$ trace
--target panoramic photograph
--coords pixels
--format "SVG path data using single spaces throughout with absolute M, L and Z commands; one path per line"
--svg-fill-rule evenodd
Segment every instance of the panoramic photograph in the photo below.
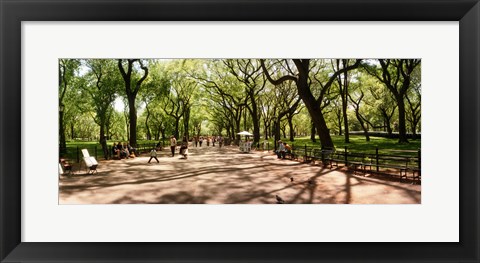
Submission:
M 421 59 L 343 59 L 320 58 L 304 59 L 165 59 L 143 58 L 131 59 L 63 58 L 58 60 L 59 84 L 58 94 L 59 150 L 58 169 L 59 205 L 93 204 L 421 204 Z

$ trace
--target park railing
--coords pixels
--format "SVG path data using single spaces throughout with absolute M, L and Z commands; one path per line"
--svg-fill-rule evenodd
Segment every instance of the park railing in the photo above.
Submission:
M 97 145 L 81 145 L 83 146 L 59 147 L 59 154 L 60 158 L 67 159 L 71 162 L 78 163 L 82 160 L 83 156 L 81 149 L 87 149 L 90 155 L 94 157 L 98 160 L 112 159 L 112 145 L 107 145 L 107 158 L 104 157 L 103 151 L 101 146 Z M 143 153 L 147 153 L 151 151 L 151 149 L 156 148 L 157 143 L 146 143 L 142 144 L 138 144 L 135 150 L 138 155 Z M 163 143 L 161 143 L 162 148 L 164 148 Z
M 138 154 L 146 153 L 151 151 L 154 148 L 156 148 L 157 143 L 146 143 L 142 144 L 138 144 L 136 148 L 135 149 Z M 161 147 L 164 148 L 164 144 L 165 143 L 161 142 Z
M 83 149 L 87 149 L 90 155 L 91 156 L 95 157 L 98 161 L 100 157 L 100 159 L 104 159 L 102 148 L 96 145 L 89 146 L 85 145 L 83 146 L 73 146 L 64 148 L 62 147 L 59 148 L 59 154 L 60 158 L 67 159 L 71 162 L 74 162 L 79 163 L 83 156 L 82 152 L 80 151 Z
M 365 174 L 367 171 L 382 174 L 391 174 L 397 171 L 401 179 L 406 178 L 411 173 L 412 179 L 416 179 L 420 180 L 421 176 L 421 150 L 403 150 L 381 149 L 376 147 L 374 152 L 362 151 L 353 151 L 346 147 L 335 149 L 328 149 L 304 145 L 302 146 L 292 145 L 292 152 L 291 157 L 306 163 L 314 163 L 318 161 L 325 165 L 329 165 L 331 169 L 334 165 L 338 167 L 340 163 L 348 168 L 352 168 L 356 171 L 361 171 Z

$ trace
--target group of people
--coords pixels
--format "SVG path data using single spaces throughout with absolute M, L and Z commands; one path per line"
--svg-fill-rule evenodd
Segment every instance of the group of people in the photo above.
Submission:
M 114 143 L 112 147 L 112 156 L 117 159 L 132 158 L 134 158 L 136 155 L 135 148 L 132 147 L 129 143 L 125 142 L 122 144 L 121 142 L 117 142 L 119 143 L 117 144 Z
M 222 136 L 210 136 L 202 137 L 204 136 L 196 137 L 194 136 L 192 139 L 192 145 L 195 145 L 195 147 L 202 147 L 202 144 L 205 142 L 208 147 L 209 145 L 210 147 L 211 143 L 214 148 L 217 142 L 220 148 L 221 148 L 224 140 Z
M 279 159 L 285 159 L 287 153 L 291 153 L 292 149 L 292 147 L 286 143 L 283 143 L 280 139 L 278 142 L 278 148 L 276 152 L 278 160 Z
M 159 142 L 156 146 L 156 147 L 151 150 L 150 153 L 150 158 L 148 162 L 149 164 L 153 158 L 154 159 L 159 163 L 159 161 L 157 157 L 157 149 L 162 150 L 161 143 Z M 170 136 L 170 146 L 172 157 L 176 156 L 175 155 L 177 145 L 177 141 L 175 137 L 174 135 Z M 188 143 L 184 145 L 182 142 L 182 145 L 180 149 L 181 153 L 185 148 L 188 148 Z M 185 142 L 186 138 L 184 135 L 184 140 Z M 184 155 L 185 157 L 186 159 L 186 155 Z M 183 150 L 182 148 L 183 146 Z
M 186 137 L 184 135 L 180 149 L 180 154 L 184 156 L 185 160 L 187 158 L 188 150 L 187 152 L 188 146 L 188 141 Z M 171 156 L 174 157 L 175 155 L 177 144 L 177 140 L 174 135 L 170 136 L 170 142 Z M 157 148 L 158 150 L 159 146 L 161 151 L 160 143 L 159 141 L 159 145 L 158 143 L 155 149 L 154 147 L 150 152 L 150 158 L 148 162 L 149 164 L 153 158 L 154 159 L 158 162 L 159 162 L 157 156 Z
M 188 141 L 186 136 L 184 136 L 180 147 L 179 153 L 185 157 L 183 158 L 187 158 L 188 150 Z M 175 153 L 177 145 L 177 141 L 175 137 L 175 136 L 172 135 L 170 138 L 170 145 L 172 156 L 173 158 L 175 155 Z
M 135 157 L 135 149 L 125 142 L 125 143 L 118 142 L 118 144 L 113 143 L 112 150 L 112 155 L 119 159 L 126 158 L 130 158 Z M 215 146 L 215 142 L 218 142 L 220 148 L 222 146 L 223 138 L 220 136 L 207 137 L 205 138 L 201 136 L 197 140 L 196 136 L 192 138 L 192 144 L 196 147 L 201 146 L 205 140 L 208 147 L 212 141 L 212 145 Z M 277 159 L 285 159 L 287 153 L 291 153 L 292 147 L 288 144 L 278 140 L 278 148 L 275 153 L 277 154 Z M 180 146 L 179 152 L 186 160 L 188 155 L 188 140 L 185 135 Z M 176 151 L 177 141 L 174 135 L 170 136 L 170 140 L 171 156 L 174 157 Z M 150 158 L 148 162 L 149 164 L 153 158 L 159 163 L 157 156 L 157 150 L 160 143 L 150 151 Z M 244 143 L 252 143 L 248 141 Z

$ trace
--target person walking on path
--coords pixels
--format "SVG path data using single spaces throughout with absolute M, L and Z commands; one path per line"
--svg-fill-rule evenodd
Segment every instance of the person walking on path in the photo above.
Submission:
M 150 158 L 148 162 L 149 164 L 153 158 L 154 159 L 158 162 L 156 163 L 159 163 L 159 161 L 157 157 L 157 153 L 155 148 L 153 148 L 150 153 Z
M 170 138 L 170 144 L 172 156 L 173 158 L 175 154 L 176 143 L 177 145 L 176 138 L 172 135 Z
M 187 159 L 188 149 L 188 141 L 186 137 L 187 136 L 184 136 L 182 142 L 182 144 L 179 151 L 180 155 L 183 155 L 184 159 Z

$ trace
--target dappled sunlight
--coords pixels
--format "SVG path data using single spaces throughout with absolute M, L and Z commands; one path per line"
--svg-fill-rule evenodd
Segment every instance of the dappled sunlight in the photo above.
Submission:
M 147 164 L 149 157 L 143 156 L 132 159 L 100 162 L 97 175 L 85 175 L 78 173 L 72 176 L 61 176 L 59 184 L 59 204 L 212 204 L 232 204 L 236 203 L 253 204 L 276 204 L 276 194 L 288 204 L 357 204 L 420 203 L 420 186 L 393 181 L 388 181 L 368 176 L 354 175 L 342 169 L 331 169 L 317 165 L 304 164 L 296 161 L 278 159 L 270 152 L 254 152 L 247 154 L 239 153 L 236 148 L 221 148 L 205 147 L 191 149 L 188 159 L 183 159 L 178 156 L 170 157 L 164 151 L 159 154 L 160 163 L 154 162 Z

